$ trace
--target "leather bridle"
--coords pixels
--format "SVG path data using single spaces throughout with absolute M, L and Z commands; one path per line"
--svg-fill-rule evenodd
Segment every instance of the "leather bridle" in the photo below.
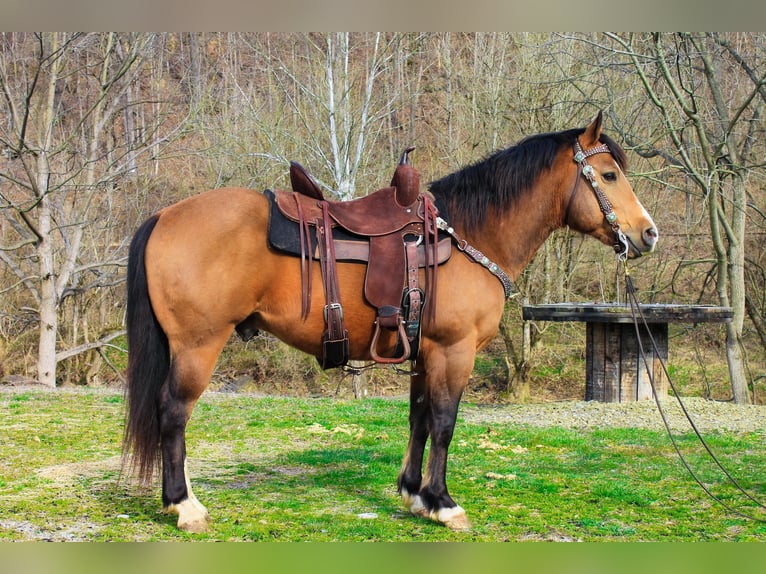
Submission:
M 587 162 L 587 158 L 600 153 L 612 153 L 606 144 L 601 144 L 585 151 L 580 146 L 579 141 L 575 141 L 573 159 L 578 167 L 575 183 L 568 204 L 566 214 L 567 218 L 574 198 L 577 192 L 580 175 L 584 176 L 590 184 L 600 208 L 607 222 L 611 227 L 616 240 L 613 246 L 620 260 L 627 260 L 630 247 L 629 240 L 622 231 L 611 203 L 599 186 L 595 176 L 595 169 Z

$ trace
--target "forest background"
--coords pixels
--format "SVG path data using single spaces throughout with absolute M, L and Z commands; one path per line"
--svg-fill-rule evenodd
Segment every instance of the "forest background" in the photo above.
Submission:
M 0 44 L 0 377 L 5 382 L 36 381 L 48 386 L 121 384 L 126 360 L 124 330 L 126 249 L 136 227 L 155 210 L 206 189 L 232 184 L 257 189 L 288 188 L 288 162 L 295 159 L 307 167 L 328 193 L 344 201 L 387 185 L 402 149 L 415 144 L 412 161 L 427 182 L 532 134 L 583 126 L 604 109 L 607 131 L 628 150 L 633 188 L 656 221 L 661 237 L 657 253 L 632 265 L 642 302 L 693 303 L 732 306 L 735 320 L 725 325 L 672 326 L 671 374 L 687 393 L 743 403 L 762 402 L 766 380 L 766 219 L 764 113 L 766 102 L 766 35 L 757 33 L 316 33 L 1 33 Z M 521 296 L 509 302 L 498 339 L 479 356 L 470 389 L 485 398 L 583 398 L 584 333 L 578 324 L 534 324 L 521 321 L 522 302 L 611 301 L 620 296 L 614 254 L 603 246 L 564 230 L 553 234 L 517 283 Z M 343 372 L 321 372 L 313 360 L 264 335 L 245 344 L 232 338 L 213 377 L 213 387 L 304 394 L 340 393 L 346 386 Z M 363 384 L 355 377 L 350 386 L 357 395 L 396 393 L 406 386 L 406 378 L 375 369 Z

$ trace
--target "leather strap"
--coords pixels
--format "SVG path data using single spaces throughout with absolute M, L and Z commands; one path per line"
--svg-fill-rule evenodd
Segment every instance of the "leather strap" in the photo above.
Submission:
M 326 324 L 326 330 L 322 337 L 323 349 L 323 356 L 320 362 L 323 369 L 341 366 L 347 363 L 349 356 L 349 344 L 348 333 L 345 328 L 343 311 L 340 299 L 340 292 L 338 284 L 336 259 L 330 219 L 327 201 L 321 202 L 322 214 L 321 220 L 317 221 L 316 227 L 317 237 L 320 248 L 320 263 L 323 278 L 325 294 L 325 301 L 324 316 Z
M 403 303 L 406 313 L 406 335 L 410 342 L 411 350 L 411 355 L 417 355 L 418 340 L 420 335 L 421 315 L 423 302 L 423 292 L 419 287 L 418 247 L 417 242 L 408 242 L 405 244 L 407 265 L 407 289 L 403 297 Z M 426 269 L 426 278 L 429 275 L 427 267 Z M 411 356 L 413 360 L 417 356 Z M 427 247 L 425 252 L 428 253 Z
M 437 209 L 430 193 L 423 193 L 422 198 L 424 247 L 426 256 L 425 275 L 425 290 L 427 299 L 425 303 L 427 312 L 426 318 L 427 324 L 434 325 L 436 318 L 436 301 L 439 253 L 438 244 L 439 218 Z
M 378 309 L 378 316 L 374 325 L 374 331 L 370 349 L 371 356 L 375 362 L 383 364 L 398 364 L 410 359 L 415 359 L 412 355 L 417 353 L 417 345 L 420 332 L 420 319 L 422 303 L 422 292 L 419 287 L 418 245 L 420 241 L 407 241 L 403 235 L 401 239 L 404 244 L 406 267 L 406 289 L 402 298 L 403 305 L 406 306 L 406 319 L 403 315 L 403 309 L 399 307 L 385 306 Z M 378 353 L 377 349 L 380 332 L 383 328 L 397 332 L 398 336 L 397 347 L 393 356 L 387 357 L 382 356 Z
M 298 221 L 300 240 L 300 248 L 301 252 L 300 257 L 301 278 L 302 292 L 302 302 L 301 319 L 304 320 L 309 316 L 311 305 L 312 283 L 313 270 L 309 224 L 305 217 L 301 204 L 296 197 L 296 201 L 299 217 Z
M 593 167 L 587 161 L 588 157 L 601 153 L 612 154 L 607 144 L 601 144 L 583 152 L 578 139 L 574 145 L 574 153 L 573 160 L 578 164 L 578 173 L 574 189 L 570 197 L 566 215 L 568 218 L 568 211 L 577 189 L 580 175 L 584 176 L 590 184 L 605 219 L 612 228 L 615 238 L 614 249 L 620 259 L 626 260 L 628 256 L 629 243 L 619 224 L 611 203 L 599 186 Z
M 436 222 L 438 228 L 446 232 L 455 240 L 457 248 L 468 256 L 475 262 L 483 266 L 493 275 L 499 280 L 503 287 L 506 300 L 519 294 L 514 291 L 514 287 L 512 281 L 505 271 L 492 261 L 479 250 L 468 244 L 467 240 L 461 238 L 449 224 L 446 220 L 438 216 Z

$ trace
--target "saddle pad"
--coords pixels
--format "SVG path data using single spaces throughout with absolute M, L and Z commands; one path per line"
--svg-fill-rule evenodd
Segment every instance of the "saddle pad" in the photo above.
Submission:
M 269 246 L 279 251 L 292 255 L 301 256 L 300 234 L 298 223 L 284 216 L 277 205 L 274 191 L 267 190 L 263 193 L 270 200 L 270 213 L 268 229 L 268 240 Z M 334 240 L 352 243 L 368 243 L 367 238 L 358 236 L 336 227 L 333 231 Z M 306 254 L 318 259 L 318 244 L 312 223 L 309 239 L 311 243 L 311 254 Z M 362 259 L 351 250 L 351 255 L 342 255 L 336 251 L 336 257 L 338 261 L 367 261 L 366 254 Z

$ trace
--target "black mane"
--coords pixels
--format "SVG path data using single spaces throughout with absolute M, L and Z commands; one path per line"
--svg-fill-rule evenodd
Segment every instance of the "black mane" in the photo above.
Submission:
M 430 183 L 429 188 L 436 198 L 443 200 L 452 223 L 460 222 L 468 229 L 477 229 L 486 219 L 487 214 L 509 209 L 518 197 L 533 186 L 539 176 L 551 167 L 562 146 L 572 147 L 578 135 L 584 132 L 584 128 L 527 136 L 516 145 L 496 152 L 477 162 Z M 600 141 L 608 146 L 618 164 L 624 172 L 627 167 L 627 156 L 620 146 L 608 136 L 601 134 Z

